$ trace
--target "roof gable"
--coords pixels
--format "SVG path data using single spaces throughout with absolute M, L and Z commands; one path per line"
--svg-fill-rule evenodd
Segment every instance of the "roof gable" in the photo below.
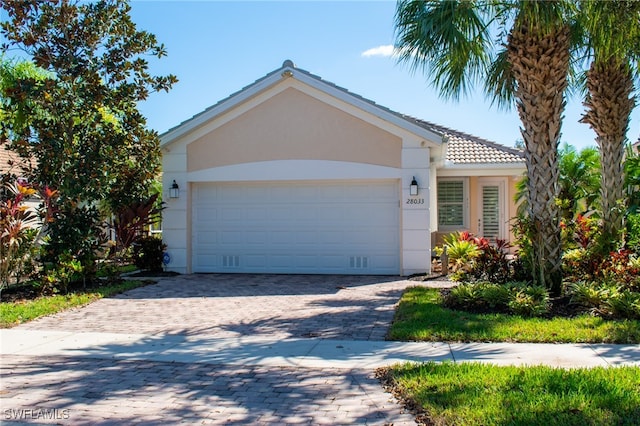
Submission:
M 401 166 L 401 156 L 402 138 L 301 91 L 295 85 L 286 87 L 275 93 L 271 91 L 266 99 L 249 103 L 234 111 L 233 117 L 225 117 L 210 130 L 206 127 L 190 136 L 187 151 L 187 171 L 193 171 L 244 163 L 283 160 L 323 160 L 373 164 L 397 168 Z
M 406 119 L 406 117 L 365 98 L 351 92 L 297 67 L 290 60 L 286 60 L 281 67 L 203 111 L 166 132 L 160 136 L 162 146 L 168 145 L 182 136 L 196 129 L 246 101 L 279 84 L 287 79 L 292 78 L 308 86 L 320 91 L 352 106 L 360 109 L 374 116 L 425 139 L 435 146 L 441 144 L 441 136 L 424 127 Z

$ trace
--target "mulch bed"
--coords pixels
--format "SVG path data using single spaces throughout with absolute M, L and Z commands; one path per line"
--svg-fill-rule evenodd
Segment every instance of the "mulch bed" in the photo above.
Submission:
M 37 288 L 32 285 L 25 284 L 10 286 L 2 290 L 1 295 L 0 302 L 5 303 L 13 303 L 23 301 L 32 300 L 45 295 Z M 78 291 L 96 289 L 110 282 L 107 280 L 97 278 L 93 281 L 84 282 L 80 281 L 70 283 L 68 287 L 67 293 L 73 293 Z M 169 277 L 179 275 L 178 273 L 166 271 L 140 271 L 130 274 L 124 274 L 121 278 L 146 278 Z M 153 281 L 149 281 L 151 284 Z

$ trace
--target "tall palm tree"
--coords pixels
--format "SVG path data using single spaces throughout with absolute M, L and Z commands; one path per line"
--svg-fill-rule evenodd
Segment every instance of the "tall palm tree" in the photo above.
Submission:
M 638 61 L 640 57 L 640 1 L 581 1 L 580 6 L 580 20 L 584 28 L 587 53 L 592 59 L 590 67 L 586 73 L 586 84 L 587 92 L 584 104 L 587 110 L 581 121 L 590 125 L 597 135 L 596 139 L 601 155 L 601 210 L 603 226 L 601 246 L 606 253 L 614 249 L 624 228 L 625 202 L 624 170 L 623 166 L 626 138 L 631 112 L 635 106 L 634 85 L 634 73 L 638 71 Z
M 567 18 L 572 2 L 500 1 L 425 1 L 399 0 L 396 11 L 396 46 L 400 61 L 410 63 L 412 68 L 424 70 L 443 96 L 456 98 L 480 79 L 485 80 L 485 91 L 503 106 L 514 100 L 522 123 L 521 132 L 524 140 L 528 187 L 528 213 L 531 221 L 530 234 L 533 249 L 531 262 L 534 283 L 546 286 L 555 296 L 561 292 L 561 240 L 556 199 L 558 195 L 558 162 L 557 151 L 570 64 L 571 29 Z M 499 51 L 494 47 L 494 36 L 489 27 L 495 27 L 499 38 L 498 42 L 507 48 Z

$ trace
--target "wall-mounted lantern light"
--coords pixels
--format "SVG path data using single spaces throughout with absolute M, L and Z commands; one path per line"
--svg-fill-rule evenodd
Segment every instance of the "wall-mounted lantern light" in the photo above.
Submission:
M 169 191 L 169 194 L 170 198 L 179 198 L 179 187 L 175 180 L 174 179 L 171 187 Z
M 418 184 L 415 178 L 416 177 L 413 177 L 409 189 L 410 196 L 417 196 L 418 194 Z

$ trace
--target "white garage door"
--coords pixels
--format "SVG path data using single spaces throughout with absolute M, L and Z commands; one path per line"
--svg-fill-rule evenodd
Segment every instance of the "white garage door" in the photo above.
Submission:
M 398 182 L 394 180 L 379 181 L 336 181 L 245 183 L 202 183 L 193 185 L 193 272 L 239 272 L 337 274 L 399 274 L 399 205 Z

